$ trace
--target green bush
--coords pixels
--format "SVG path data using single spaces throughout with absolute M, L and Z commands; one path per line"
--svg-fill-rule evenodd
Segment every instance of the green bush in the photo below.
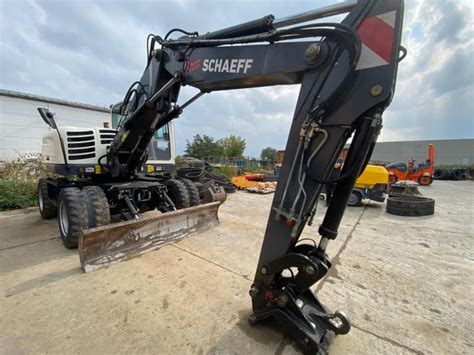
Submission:
M 30 207 L 36 205 L 37 201 L 37 182 L 40 177 L 49 176 L 43 170 L 43 168 L 40 154 L 26 154 L 18 157 L 15 161 L 7 162 L 3 164 L 3 174 L 0 180 L 0 211 L 13 209 Z
M 36 180 L 29 180 L 25 181 L 17 180 L 0 180 L 0 211 L 8 210 L 13 209 L 30 207 L 35 205 L 37 201 L 37 185 Z
M 230 179 L 233 177 L 238 176 L 238 170 L 236 166 L 227 165 L 223 165 L 223 166 L 216 168 L 216 172 L 220 174 L 225 176 Z

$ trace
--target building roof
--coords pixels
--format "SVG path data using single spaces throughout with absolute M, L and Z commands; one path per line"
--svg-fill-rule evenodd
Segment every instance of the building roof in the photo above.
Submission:
M 65 100 L 37 95 L 24 93 L 13 91 L 0 89 L 0 96 L 6 96 L 15 98 L 19 98 L 28 100 L 39 101 L 60 105 L 79 108 L 84 109 L 101 112 L 111 112 L 110 108 L 97 106 L 88 104 Z

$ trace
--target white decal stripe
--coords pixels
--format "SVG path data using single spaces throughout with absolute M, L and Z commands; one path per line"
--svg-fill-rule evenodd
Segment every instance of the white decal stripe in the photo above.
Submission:
M 364 44 L 362 43 L 361 55 L 359 61 L 357 65 L 356 70 L 360 70 L 375 67 L 390 64 L 378 55 L 368 47 Z
M 391 27 L 394 28 L 395 24 L 396 15 L 396 11 L 394 9 L 393 11 L 387 12 L 376 16 L 382 20 Z

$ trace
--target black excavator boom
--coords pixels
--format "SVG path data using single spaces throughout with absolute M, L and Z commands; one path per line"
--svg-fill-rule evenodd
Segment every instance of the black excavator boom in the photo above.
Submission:
M 403 18 L 403 0 L 362 0 L 343 3 L 281 19 L 269 15 L 257 20 L 202 35 L 181 30 L 178 38 L 172 40 L 173 31 L 163 37 L 150 35 L 147 66 L 141 79 L 131 87 L 125 98 L 123 109 L 127 116 L 107 155 L 107 165 L 112 177 L 127 176 L 135 171 L 154 132 L 169 121 L 179 116 L 188 105 L 204 94 L 215 91 L 278 85 L 301 84 L 300 90 L 285 150 L 285 156 L 269 217 L 254 280 L 250 290 L 253 305 L 252 324 L 267 318 L 273 318 L 307 353 L 325 353 L 332 335 L 348 333 L 351 324 L 342 311 L 331 312 L 320 303 L 310 288 L 328 273 L 331 263 L 326 251 L 329 241 L 335 238 L 354 183 L 368 161 L 381 128 L 383 113 L 390 103 L 394 94 L 398 63 L 406 53 L 400 44 Z M 313 243 L 300 242 L 299 238 L 306 224 L 312 222 L 320 192 L 325 184 L 335 184 L 334 195 L 319 230 L 320 240 Z M 335 162 L 348 139 L 352 138 L 349 151 L 340 178 L 328 180 Z M 182 105 L 177 104 L 180 88 L 186 84 L 199 90 L 196 96 Z M 341 13 L 348 13 L 341 23 L 312 21 Z

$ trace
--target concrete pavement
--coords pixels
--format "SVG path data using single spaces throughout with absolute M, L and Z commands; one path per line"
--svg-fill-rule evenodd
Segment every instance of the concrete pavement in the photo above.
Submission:
M 139 257 L 89 274 L 82 273 L 76 251 L 66 250 L 59 239 L 55 220 L 43 221 L 35 210 L 0 213 L 0 328 L 0 353 L 166 353 L 177 352 L 187 354 L 292 354 L 297 352 L 290 340 L 271 325 L 248 326 L 247 319 L 252 309 L 248 292 L 254 274 L 272 197 L 239 192 L 230 196 L 220 210 L 221 225 L 215 229 Z M 367 203 L 361 208 L 348 208 L 337 239 L 330 246 L 328 252 L 333 259 L 334 266 L 327 277 L 315 287 L 321 300 L 332 309 L 342 309 L 351 316 L 353 327 L 349 335 L 337 337 L 330 350 L 332 354 L 364 354 L 375 353 L 398 354 L 469 354 L 473 352 L 474 340 L 472 329 L 474 257 L 473 246 L 474 182 L 436 181 L 433 186 L 422 188 L 424 195 L 437 199 L 435 216 L 413 218 L 387 215 L 383 204 Z M 305 228 L 304 237 L 317 237 L 317 227 L 326 209 L 321 206 L 313 227 Z

